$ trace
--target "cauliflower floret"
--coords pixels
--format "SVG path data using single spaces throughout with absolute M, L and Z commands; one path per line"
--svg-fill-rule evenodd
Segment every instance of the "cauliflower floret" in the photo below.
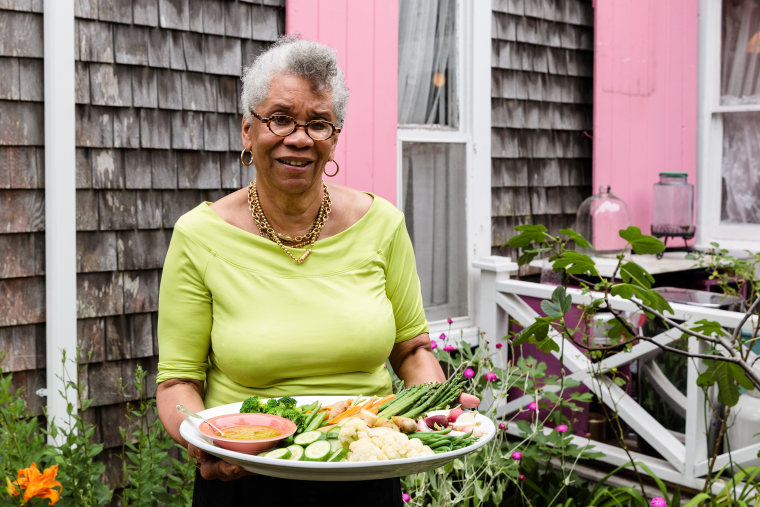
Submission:
M 388 460 L 390 458 L 368 438 L 360 438 L 350 444 L 347 456 L 347 460 L 351 462 L 374 461 Z
M 389 459 L 396 459 L 405 457 L 406 453 L 406 446 L 409 440 L 406 436 L 397 431 L 387 428 L 382 427 L 380 428 L 373 428 L 368 432 L 373 443 L 385 453 Z
M 409 443 L 407 447 L 406 458 L 420 457 L 427 456 L 435 454 L 435 452 L 429 447 L 423 444 L 422 441 L 416 438 L 412 438 L 414 439 L 409 439 Z
M 350 417 L 344 421 L 341 427 L 339 435 L 339 441 L 345 446 L 363 437 L 369 438 L 367 432 L 370 428 L 363 419 L 356 417 Z
M 423 445 L 419 439 L 410 439 L 404 434 L 391 428 L 382 427 L 362 429 L 356 432 L 357 437 L 350 445 L 347 461 L 369 461 L 395 459 L 410 457 L 417 457 L 433 455 L 434 451 L 427 446 Z M 350 437 L 353 433 L 347 430 L 346 437 Z M 343 435 L 343 430 L 341 430 L 341 438 Z

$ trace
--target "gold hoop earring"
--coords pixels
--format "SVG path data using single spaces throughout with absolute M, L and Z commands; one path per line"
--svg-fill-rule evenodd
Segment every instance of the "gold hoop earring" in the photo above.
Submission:
M 243 149 L 240 156 L 240 160 L 243 165 L 247 167 L 251 165 L 253 162 L 253 157 L 252 150 Z M 246 164 L 245 157 L 245 153 L 250 152 L 251 156 L 249 161 Z
M 333 162 L 334 163 L 336 168 L 334 173 L 331 174 L 327 173 L 326 168 L 326 164 L 325 167 L 323 170 L 324 174 L 329 177 L 333 177 L 337 175 L 340 169 L 338 163 L 334 160 L 329 160 L 328 163 L 331 162 Z

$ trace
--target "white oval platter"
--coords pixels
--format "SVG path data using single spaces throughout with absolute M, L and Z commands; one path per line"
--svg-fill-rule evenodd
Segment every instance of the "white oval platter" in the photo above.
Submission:
M 424 457 L 365 462 L 338 462 L 334 463 L 284 460 L 261 457 L 223 449 L 217 446 L 198 430 L 198 419 L 188 418 L 180 425 L 180 433 L 185 440 L 208 453 L 228 462 L 238 464 L 250 472 L 287 479 L 333 481 L 365 480 L 398 477 L 423 472 L 437 468 L 459 457 L 476 450 L 486 444 L 494 437 L 496 430 L 494 422 L 479 413 L 477 419 L 486 433 L 473 444 L 460 449 Z M 242 402 L 202 410 L 199 414 L 206 418 L 239 412 Z M 300 406 L 319 400 L 324 406 L 353 396 L 304 396 L 295 398 Z

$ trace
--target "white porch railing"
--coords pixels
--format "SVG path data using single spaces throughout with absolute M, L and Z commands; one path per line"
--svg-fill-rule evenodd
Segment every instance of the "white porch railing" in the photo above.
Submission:
M 658 347 L 650 342 L 641 342 L 633 346 L 630 352 L 617 353 L 598 363 L 593 363 L 573 343 L 555 331 L 551 336 L 565 353 L 562 360 L 571 377 L 581 382 L 611 409 L 616 410 L 623 421 L 654 449 L 660 453 L 657 457 L 631 451 L 634 460 L 643 462 L 662 480 L 700 490 L 703 486 L 712 456 L 708 455 L 705 422 L 705 402 L 703 391 L 695 383 L 702 365 L 700 360 L 688 360 L 687 382 L 688 386 L 685 397 L 662 377 L 660 386 L 667 401 L 685 416 L 685 434 L 678 436 L 661 424 L 631 396 L 605 375 L 598 375 L 639 359 L 643 365 L 640 371 L 651 372 L 657 382 L 658 370 L 647 366 L 646 361 L 658 353 Z M 493 345 L 495 341 L 508 333 L 507 325 L 509 317 L 523 326 L 531 324 L 538 315 L 522 298 L 550 299 L 555 286 L 511 279 L 509 274 L 517 272 L 517 265 L 505 257 L 488 257 L 473 264 L 481 270 L 479 296 L 481 330 Z M 690 322 L 702 319 L 713 320 L 728 328 L 736 328 L 744 315 L 740 313 L 681 304 L 672 304 L 675 320 Z M 599 460 L 617 466 L 631 461 L 622 448 L 575 435 L 574 444 L 581 446 L 590 444 L 606 455 Z M 732 463 L 744 466 L 756 462 L 760 443 L 733 450 L 731 457 Z M 508 401 L 503 408 L 503 414 L 508 415 L 527 405 L 534 398 L 527 396 Z M 568 289 L 574 304 L 587 304 L 598 295 L 582 294 L 580 290 Z M 668 344 L 680 339 L 681 332 L 670 330 L 653 337 L 659 343 Z M 624 311 L 634 311 L 638 309 L 632 302 L 619 298 L 611 298 L 612 308 Z M 729 455 L 724 453 L 717 456 L 712 470 L 719 470 L 729 462 Z M 689 344 L 689 350 L 694 353 L 702 351 L 702 345 L 693 339 Z M 499 366 L 505 366 L 507 359 L 506 352 L 494 350 L 498 355 Z M 552 352 L 558 360 L 561 353 Z M 510 426 L 509 431 L 518 432 Z

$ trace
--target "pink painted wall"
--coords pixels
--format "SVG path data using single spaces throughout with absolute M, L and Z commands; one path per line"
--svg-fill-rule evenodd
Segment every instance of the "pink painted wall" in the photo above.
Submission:
M 370 191 L 396 203 L 396 163 L 398 24 L 398 6 L 396 1 L 378 0 L 286 0 L 286 34 L 300 34 L 302 38 L 319 41 L 336 49 L 351 94 L 343 131 L 340 136 L 335 157 L 341 168 L 334 181 L 362 190 Z
M 679 171 L 688 173 L 688 182 L 696 184 L 698 3 L 694 0 L 595 0 L 595 41 L 593 171 L 594 194 L 602 184 L 610 184 L 612 193 L 625 201 L 631 209 L 633 224 L 649 234 L 652 215 L 652 189 L 660 171 Z M 678 239 L 668 243 L 676 246 L 683 245 Z

